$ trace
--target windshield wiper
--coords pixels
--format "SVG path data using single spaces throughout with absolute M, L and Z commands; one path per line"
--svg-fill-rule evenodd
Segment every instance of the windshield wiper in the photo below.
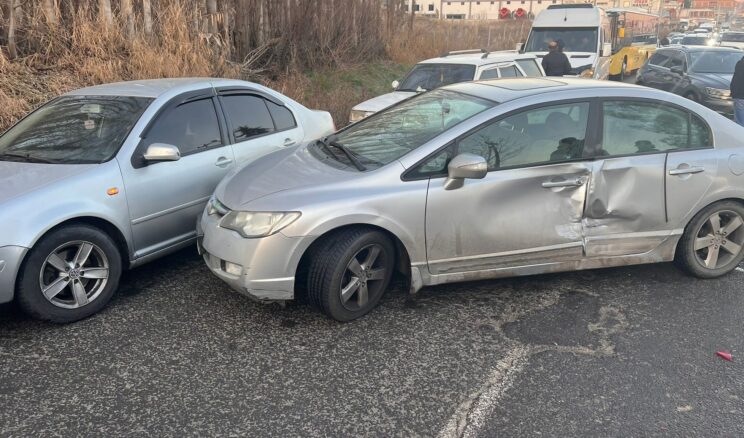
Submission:
M 19 159 L 24 162 L 35 163 L 42 163 L 49 164 L 53 162 L 51 161 L 36 157 L 32 157 L 27 154 L 5 153 L 0 154 L 0 158 L 8 158 Z
M 335 140 L 327 140 L 329 145 L 337 148 L 341 150 L 349 159 L 359 171 L 365 171 L 368 169 L 361 162 L 354 154 L 354 153 L 341 143 Z
M 322 139 L 317 140 L 317 143 L 321 145 L 325 151 L 329 154 L 330 157 L 337 161 L 340 161 L 338 157 L 333 151 L 325 140 L 325 139 L 320 138 Z

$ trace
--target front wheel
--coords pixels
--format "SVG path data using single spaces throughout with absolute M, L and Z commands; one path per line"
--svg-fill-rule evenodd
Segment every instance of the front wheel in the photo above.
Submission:
M 696 215 L 688 225 L 680 241 L 676 258 L 677 263 L 692 275 L 702 278 L 712 278 L 721 276 L 733 270 L 744 258 L 744 207 L 738 203 L 731 201 L 723 201 L 711 205 Z
M 389 284 L 393 274 L 395 253 L 393 244 L 383 232 L 359 228 L 346 230 L 339 232 L 315 253 L 311 259 L 308 274 L 308 296 L 311 302 L 332 318 L 342 322 L 354 320 L 366 314 L 378 304 Z
M 85 225 L 74 225 L 57 229 L 42 238 L 30 251 L 24 263 L 19 276 L 17 295 L 18 304 L 26 313 L 35 318 L 58 323 L 69 323 L 85 318 L 101 310 L 108 302 L 117 288 L 122 270 L 121 256 L 113 240 L 104 232 L 96 228 Z

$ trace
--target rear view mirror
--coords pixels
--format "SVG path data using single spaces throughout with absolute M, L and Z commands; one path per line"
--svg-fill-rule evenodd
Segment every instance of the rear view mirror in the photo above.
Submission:
M 453 190 L 462 187 L 464 183 L 464 179 L 481 179 L 485 177 L 488 170 L 488 166 L 486 160 L 481 156 L 469 153 L 462 153 L 453 158 L 448 165 L 448 176 L 444 184 L 444 190 Z
M 521 54 L 524 47 L 524 43 L 520 42 L 518 43 L 516 43 L 515 50 Z
M 394 80 L 391 85 L 393 89 L 397 89 L 400 84 L 398 80 Z
M 147 147 L 143 158 L 148 162 L 177 161 L 181 158 L 180 150 L 176 146 L 163 143 L 154 143 Z
M 608 57 L 612 55 L 612 44 L 610 43 L 604 43 L 602 47 L 602 55 L 600 56 L 607 57 Z
M 678 66 L 672 66 L 670 69 L 671 72 L 675 74 L 681 75 L 684 74 L 684 70 L 682 67 Z

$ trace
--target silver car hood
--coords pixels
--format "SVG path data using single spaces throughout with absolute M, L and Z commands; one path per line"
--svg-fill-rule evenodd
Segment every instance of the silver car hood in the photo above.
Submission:
M 308 150 L 308 146 L 278 151 L 261 158 L 225 177 L 215 191 L 216 198 L 224 205 L 232 210 L 239 210 L 248 203 L 272 194 L 293 189 L 304 188 L 330 183 L 338 183 L 350 179 L 357 178 L 360 174 L 355 170 L 342 170 L 325 163 L 315 156 Z
M 410 98 L 418 93 L 412 92 L 396 91 L 375 97 L 359 104 L 354 107 L 353 110 L 369 112 L 378 112 L 401 101 Z
M 90 168 L 96 166 L 91 164 L 47 164 L 0 161 L 0 204 L 11 199 L 33 191 L 45 186 L 85 171 Z

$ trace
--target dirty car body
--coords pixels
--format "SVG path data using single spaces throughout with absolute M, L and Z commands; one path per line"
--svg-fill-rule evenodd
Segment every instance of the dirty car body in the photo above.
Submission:
M 205 210 L 200 221 L 201 246 L 212 272 L 243 294 L 263 300 L 289 300 L 309 284 L 302 276 L 302 266 L 317 246 L 332 248 L 340 230 L 363 229 L 384 233 L 395 245 L 398 268 L 410 276 L 411 290 L 442 283 L 674 260 L 681 237 L 700 212 L 719 202 L 740 202 L 744 197 L 744 129 L 707 108 L 676 95 L 626 84 L 564 78 L 560 79 L 514 79 L 455 84 L 416 97 L 341 131 L 332 139 L 359 153 L 365 171 L 330 157 L 341 152 L 322 154 L 323 144 L 282 151 L 264 158 L 221 182 L 212 201 L 223 210 Z M 384 115 L 391 112 L 390 121 L 414 118 L 417 103 L 422 108 L 433 92 L 443 102 L 452 97 L 440 93 L 451 93 L 473 101 L 488 102 L 481 111 L 461 111 L 454 103 L 443 105 L 442 131 L 382 166 L 363 158 L 376 148 L 374 130 L 401 132 L 401 122 L 385 122 Z M 741 258 L 740 244 L 731 242 L 727 253 L 721 246 L 721 264 L 717 264 L 721 230 L 730 228 L 732 240 L 742 243 L 741 214 L 728 211 L 714 221 L 713 232 L 705 224 L 693 230 L 699 264 L 719 276 Z M 273 235 L 248 239 L 221 225 L 227 211 L 260 212 L 296 212 L 298 216 Z

